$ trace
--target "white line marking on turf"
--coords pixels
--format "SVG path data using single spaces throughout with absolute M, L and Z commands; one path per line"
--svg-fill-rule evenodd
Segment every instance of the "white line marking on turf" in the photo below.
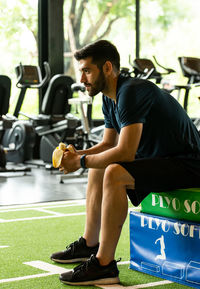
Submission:
M 127 265 L 125 264 L 129 265 L 130 263 L 130 261 L 124 261 L 120 262 L 117 262 L 118 265 Z
M 41 274 L 29 275 L 21 277 L 12 278 L 4 279 L 0 280 L 0 284 L 3 283 L 13 282 L 25 280 L 29 279 L 33 279 L 43 277 L 49 276 L 54 274 L 50 273 L 43 273 Z
M 172 281 L 164 280 L 162 281 L 154 282 L 142 284 L 128 286 L 124 286 L 119 284 L 107 285 L 95 285 L 98 287 L 104 289 L 122 289 L 124 288 L 133 289 L 146 288 L 151 287 L 164 285 L 173 283 Z M 130 261 L 122 261 L 124 262 L 119 262 L 116 264 L 121 265 L 126 265 L 130 264 Z
M 44 203 L 31 204 L 25 205 L 21 205 L 5 206 L 1 207 L 0 212 L 8 212 L 26 210 L 30 210 L 34 208 L 34 207 L 39 208 L 43 207 L 42 208 L 46 207 L 51 208 L 74 206 L 78 206 L 85 205 L 86 201 L 84 198 L 83 200 L 65 201 L 50 202 Z
M 23 218 L 13 219 L 0 219 L 0 223 L 6 223 L 22 221 L 26 221 L 39 220 L 44 219 L 57 218 L 61 217 L 76 216 L 84 215 L 87 213 L 85 212 L 75 213 L 71 213 L 67 214 L 51 211 L 41 208 L 32 208 L 32 210 L 38 211 L 45 212 L 52 215 L 48 216 L 44 216 L 32 217 Z M 31 210 L 30 208 L 29 210 Z
M 60 213 L 58 212 L 52 211 L 42 208 L 34 208 L 35 211 L 43 212 L 51 215 L 61 216 L 65 216 L 65 214 L 64 213 Z
M 51 264 L 41 261 L 32 261 L 28 262 L 22 263 L 45 271 L 46 271 L 50 273 L 56 274 L 60 274 L 71 270 L 72 269 L 68 269 L 61 267 Z
M 37 261 L 24 262 L 23 264 L 28 265 L 41 270 L 47 271 L 47 273 L 43 273 L 13 278 L 4 279 L 0 280 L 0 284 L 3 283 L 13 282 L 31 279 L 45 277 L 52 275 L 61 274 L 65 272 L 72 270 L 64 268 L 51 264 L 41 261 L 37 260 Z M 104 289 L 110 289 L 114 288 L 117 289 L 121 289 L 125 288 L 132 289 L 146 288 L 151 287 L 173 283 L 173 282 L 165 280 L 166 281 L 161 281 L 143 284 L 141 284 L 130 286 L 123 286 L 119 284 L 107 285 L 95 285 L 98 287 Z M 125 264 L 129 264 L 129 260 L 124 262 L 120 262 L 117 264 L 121 265 Z
M 133 289 L 146 288 L 151 287 L 164 285 L 173 283 L 173 282 L 166 280 L 162 281 L 154 282 L 151 283 L 141 284 L 130 286 L 123 286 L 119 284 L 107 285 L 95 285 L 103 289 L 122 289 L 124 288 Z
M 0 284 L 3 283 L 5 283 L 19 281 L 30 279 L 39 278 L 48 276 L 58 274 L 62 274 L 60 273 L 66 272 L 71 270 L 57 266 L 41 261 L 32 261 L 30 262 L 25 262 L 24 264 L 40 269 L 45 271 L 49 271 L 46 273 L 36 274 L 13 278 L 4 279 L 0 280 Z
M 0 223 L 9 223 L 11 222 L 26 221 L 39 220 L 44 219 L 57 218 L 64 217 L 85 215 L 87 213 L 83 212 L 79 212 L 81 213 L 74 213 L 59 215 L 42 216 L 36 217 L 20 218 L 16 219 L 4 220 L 0 219 Z
M 10 246 L 8 246 L 0 246 L 0 248 L 6 248 Z

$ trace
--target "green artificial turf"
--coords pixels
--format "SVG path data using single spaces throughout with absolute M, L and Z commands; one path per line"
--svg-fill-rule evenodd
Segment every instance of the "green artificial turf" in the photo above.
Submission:
M 55 289 L 73 288 L 75 286 L 68 286 L 60 283 L 58 274 L 43 277 L 5 283 L 1 283 L 1 279 L 8 279 L 31 275 L 48 273 L 44 271 L 22 263 L 39 260 L 51 264 L 69 269 L 74 267 L 74 265 L 60 265 L 53 262 L 49 258 L 51 253 L 65 249 L 65 246 L 77 239 L 83 234 L 85 219 L 85 214 L 81 215 L 75 215 L 69 216 L 68 214 L 85 213 L 85 205 L 75 203 L 69 206 L 69 202 L 58 203 L 58 207 L 50 203 L 42 204 L 26 207 L 26 210 L 22 208 L 17 210 L 16 208 L 5 210 L 4 208 L 0 209 L 0 220 L 7 220 L 7 222 L 0 222 L 0 246 L 10 246 L 6 248 L 0 248 L 0 288 L 3 289 Z M 160 281 L 161 279 L 129 269 L 129 265 L 119 265 L 121 285 L 126 286 L 132 286 L 138 284 L 142 284 Z M 121 261 L 129 261 L 130 256 L 129 249 L 129 218 L 126 219 L 116 253 L 116 259 L 121 258 Z M 167 284 L 167 288 L 188 288 L 185 286 L 173 283 Z M 94 286 L 76 286 L 77 289 L 82 288 L 86 289 L 98 288 Z M 166 285 L 151 287 L 159 289 Z M 55 213 L 64 215 L 56 217 Z M 27 219 L 36 217 L 39 219 Z
M 35 210 L 31 209 L 33 210 L 29 209 L 31 210 L 22 211 L 4 212 L 2 213 L 1 211 L 0 215 L 0 219 L 4 219 L 7 220 L 14 219 L 23 218 L 30 217 L 28 218 L 35 217 L 46 216 L 47 214 L 43 212 Z

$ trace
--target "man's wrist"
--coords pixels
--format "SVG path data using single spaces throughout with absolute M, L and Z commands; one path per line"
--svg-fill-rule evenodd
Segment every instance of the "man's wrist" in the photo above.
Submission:
M 84 155 L 81 155 L 80 160 L 80 164 L 81 168 L 86 169 L 87 169 L 86 164 L 86 154 L 82 154 Z

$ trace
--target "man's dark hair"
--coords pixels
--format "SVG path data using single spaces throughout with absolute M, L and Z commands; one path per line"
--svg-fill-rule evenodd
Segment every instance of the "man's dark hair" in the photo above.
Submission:
M 82 59 L 84 59 L 88 57 L 92 57 L 92 63 L 97 65 L 100 70 L 103 66 L 106 61 L 110 61 L 115 69 L 119 72 L 120 66 L 120 56 L 116 47 L 110 42 L 106 40 L 99 40 L 83 47 L 75 52 L 74 56 L 78 61 Z

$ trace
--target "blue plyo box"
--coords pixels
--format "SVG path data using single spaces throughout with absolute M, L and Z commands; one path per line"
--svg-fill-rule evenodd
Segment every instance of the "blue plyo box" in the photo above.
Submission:
M 200 224 L 189 221 L 184 221 L 153 215 L 135 212 L 130 212 L 130 268 L 142 272 L 185 285 L 195 288 L 200 288 Z

